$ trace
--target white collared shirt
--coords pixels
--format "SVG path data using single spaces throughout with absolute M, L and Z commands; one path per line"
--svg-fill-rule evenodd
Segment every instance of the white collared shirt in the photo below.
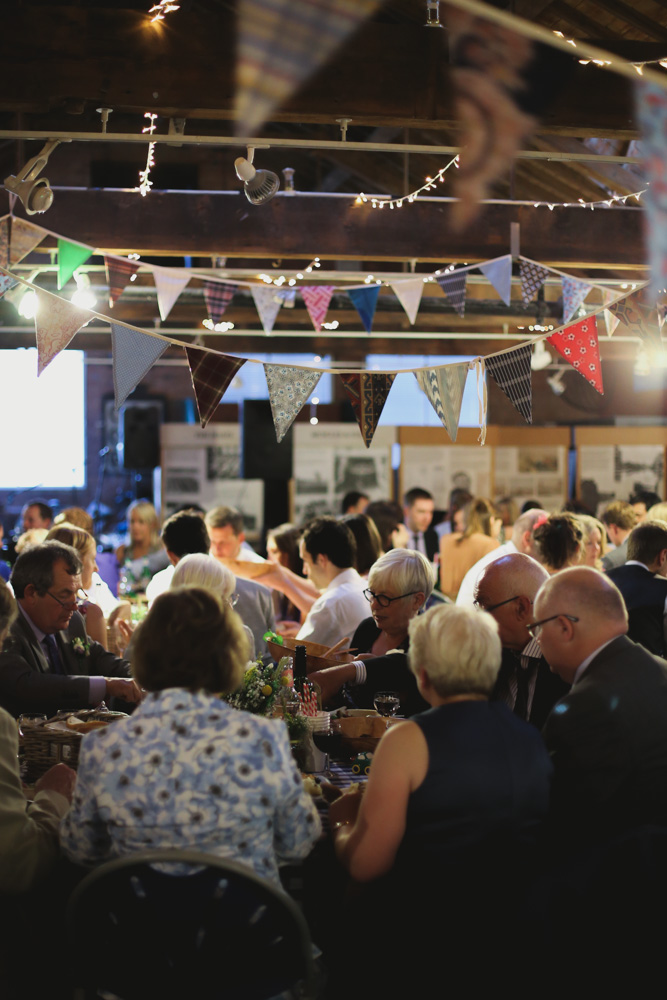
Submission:
M 305 639 L 328 646 L 332 646 L 345 636 L 351 637 L 362 620 L 369 617 L 370 613 L 369 605 L 362 593 L 368 583 L 352 567 L 339 572 L 312 605 L 300 630 L 296 637 L 297 641 Z

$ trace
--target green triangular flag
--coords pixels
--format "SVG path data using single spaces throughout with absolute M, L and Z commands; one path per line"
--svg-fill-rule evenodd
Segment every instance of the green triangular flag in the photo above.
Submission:
M 59 238 L 58 241 L 58 290 L 62 289 L 78 267 L 93 255 L 93 250 L 79 244 L 74 244 Z

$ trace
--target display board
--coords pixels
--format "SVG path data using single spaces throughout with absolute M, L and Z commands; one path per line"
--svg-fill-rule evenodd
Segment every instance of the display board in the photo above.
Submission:
M 656 492 L 661 498 L 665 498 L 665 448 L 667 444 L 667 427 L 584 427 L 575 429 L 575 440 L 577 448 L 577 496 L 591 509 L 600 514 L 608 503 L 615 499 L 628 500 L 631 495 L 641 490 Z

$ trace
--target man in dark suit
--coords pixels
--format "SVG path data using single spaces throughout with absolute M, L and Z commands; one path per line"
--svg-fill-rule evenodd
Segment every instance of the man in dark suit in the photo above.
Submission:
M 18 614 L 0 657 L 0 704 L 15 716 L 25 712 L 51 715 L 60 709 L 76 709 L 87 708 L 114 697 L 134 704 L 141 699 L 141 692 L 129 675 L 129 664 L 87 637 L 84 620 L 76 610 L 76 595 L 81 586 L 81 561 L 73 548 L 56 541 L 50 541 L 28 549 L 19 557 L 12 572 L 11 580 L 18 606 Z
M 404 521 L 410 537 L 406 546 L 420 552 L 426 556 L 430 562 L 434 562 L 436 556 L 439 552 L 439 541 L 437 533 L 431 526 L 434 509 L 434 501 L 432 495 L 426 490 L 417 487 L 408 491 L 403 497 Z
M 497 623 L 503 649 L 501 666 L 491 699 L 505 702 L 516 715 L 541 729 L 552 708 L 570 689 L 553 673 L 535 641 L 530 636 L 526 625 L 534 619 L 533 602 L 540 587 L 548 578 L 548 574 L 538 562 L 526 554 L 513 553 L 494 560 L 484 569 L 476 584 L 475 605 L 493 616 Z
M 564 682 L 573 684 L 570 693 L 557 705 L 548 718 L 543 733 L 554 764 L 553 817 L 566 845 L 569 834 L 572 846 L 609 839 L 619 832 L 649 824 L 667 826 L 667 663 L 627 638 L 627 614 L 620 592 L 608 578 L 587 566 L 564 570 L 548 580 L 540 590 L 535 601 L 535 620 L 530 627 L 550 665 Z
M 601 518 L 606 528 L 607 534 L 614 548 L 608 551 L 602 558 L 602 570 L 608 572 L 625 564 L 628 558 L 627 552 L 629 535 L 637 522 L 637 515 L 630 503 L 616 500 L 610 503 L 606 508 Z
M 610 571 L 608 575 L 621 592 L 628 614 L 629 623 L 628 634 L 630 639 L 641 644 L 656 655 L 665 656 L 666 649 L 665 636 L 665 613 L 667 602 L 667 525 L 664 521 L 645 521 L 632 530 L 628 539 L 627 561 L 624 565 Z

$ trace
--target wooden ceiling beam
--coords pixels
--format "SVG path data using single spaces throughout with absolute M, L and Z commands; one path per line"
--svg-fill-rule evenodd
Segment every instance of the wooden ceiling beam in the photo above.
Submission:
M 643 14 L 638 10 L 621 0 L 590 0 L 593 4 L 601 9 L 605 16 L 612 15 L 623 21 L 627 24 L 646 34 L 649 39 L 663 42 L 667 42 L 667 30 L 653 19 Z

